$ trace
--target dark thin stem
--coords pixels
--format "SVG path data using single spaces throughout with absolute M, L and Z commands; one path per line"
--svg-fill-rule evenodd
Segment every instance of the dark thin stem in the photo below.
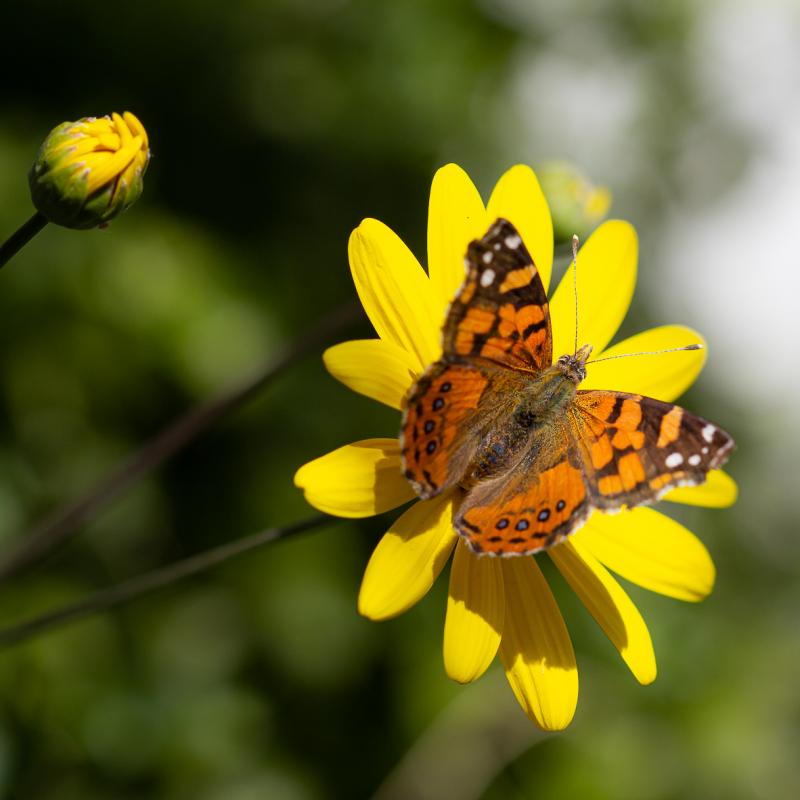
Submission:
M 26 244 L 48 224 L 48 221 L 41 213 L 37 212 L 26 222 L 0 246 L 0 269 Z
M 183 579 L 210 569 L 231 559 L 278 540 L 340 520 L 323 515 L 319 515 L 281 528 L 270 528 L 250 536 L 206 551 L 91 594 L 81 600 L 0 630 L 0 648 L 11 646 L 49 629 L 103 612 L 175 583 Z
M 359 314 L 359 306 L 354 302 L 346 304 L 325 317 L 315 326 L 293 342 L 279 349 L 264 367 L 242 383 L 193 409 L 170 424 L 114 468 L 82 496 L 53 511 L 24 536 L 0 561 L 0 581 L 10 578 L 42 558 L 71 537 L 79 528 L 141 477 L 147 474 L 196 439 L 227 413 L 241 406 L 300 357 L 317 349 L 355 321 Z

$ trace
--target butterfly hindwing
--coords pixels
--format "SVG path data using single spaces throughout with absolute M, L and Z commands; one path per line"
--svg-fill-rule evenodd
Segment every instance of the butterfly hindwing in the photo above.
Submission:
M 576 438 L 581 442 L 594 503 L 599 508 L 607 510 L 653 502 L 672 487 L 703 484 L 709 471 L 723 465 L 733 447 L 733 440 L 724 430 L 676 405 L 637 395 L 606 391 L 578 391 L 572 416 Z
M 449 309 L 443 332 L 443 348 L 445 357 L 476 358 L 488 359 L 503 366 L 526 371 L 538 372 L 550 366 L 552 359 L 552 339 L 547 298 L 540 276 L 515 227 L 506 220 L 498 219 L 482 239 L 473 241 L 469 246 L 466 259 L 467 276 Z
M 478 485 L 467 494 L 454 521 L 456 529 L 465 539 L 474 552 L 492 555 L 520 555 L 533 553 L 559 542 L 584 522 L 591 510 L 591 498 L 586 486 L 579 455 L 570 449 L 569 435 L 565 429 L 560 429 L 555 437 L 545 434 L 532 442 L 527 454 L 513 470 L 492 480 Z
M 489 382 L 487 372 L 465 365 L 458 365 L 440 361 L 432 364 L 418 380 L 407 400 L 403 416 L 400 438 L 404 474 L 420 497 L 429 498 L 454 485 L 461 479 L 474 455 L 478 434 L 475 424 L 475 410 Z

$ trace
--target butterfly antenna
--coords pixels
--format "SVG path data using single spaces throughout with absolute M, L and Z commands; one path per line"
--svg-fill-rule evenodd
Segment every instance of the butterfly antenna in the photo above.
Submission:
M 579 245 L 579 238 L 577 234 L 573 234 L 572 241 L 573 265 L 573 284 L 575 303 L 575 331 L 574 354 L 577 354 L 578 346 L 578 303 L 577 280 L 577 253 Z
M 604 361 L 635 356 L 656 355 L 682 351 L 691 351 L 704 349 L 703 344 L 690 344 L 690 345 L 654 351 L 648 351 L 633 353 L 623 354 L 597 359 L 587 362 L 587 365 L 597 363 Z

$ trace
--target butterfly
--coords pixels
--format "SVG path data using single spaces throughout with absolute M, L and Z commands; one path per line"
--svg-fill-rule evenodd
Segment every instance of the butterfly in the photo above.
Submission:
M 475 553 L 506 556 L 531 554 L 557 544 L 580 527 L 596 509 L 607 513 L 655 501 L 673 487 L 704 483 L 708 471 L 724 464 L 734 445 L 732 437 L 719 427 L 677 406 L 637 394 L 579 389 L 592 346 L 588 344 L 553 361 L 551 329 L 547 297 L 539 274 L 514 225 L 499 218 L 483 238 L 470 243 L 465 261 L 467 276 L 450 306 L 443 329 L 443 355 L 420 375 L 405 399 L 400 440 L 403 472 L 419 496 L 426 500 L 457 486 L 463 495 L 452 524 Z

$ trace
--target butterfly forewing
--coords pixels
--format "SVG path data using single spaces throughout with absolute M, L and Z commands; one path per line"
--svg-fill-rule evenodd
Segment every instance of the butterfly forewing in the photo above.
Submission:
M 705 481 L 708 471 L 719 467 L 726 461 L 733 448 L 733 439 L 724 430 L 678 406 L 638 395 L 605 391 L 578 391 L 572 416 L 575 434 L 582 445 L 589 485 L 595 506 L 605 510 L 653 502 L 671 488 L 684 485 L 697 485 Z
M 421 497 L 428 498 L 457 483 L 462 477 L 473 457 L 479 436 L 476 421 L 476 409 L 489 380 L 486 373 L 466 365 L 455 365 L 440 361 L 429 367 L 415 385 L 406 402 L 400 437 L 404 474 Z
M 552 339 L 547 298 L 539 273 L 514 226 L 506 220 L 498 219 L 483 238 L 469 244 L 466 261 L 467 276 L 449 309 L 443 332 L 443 355 L 466 359 L 483 358 L 509 368 L 538 372 L 550 366 L 552 361 Z

